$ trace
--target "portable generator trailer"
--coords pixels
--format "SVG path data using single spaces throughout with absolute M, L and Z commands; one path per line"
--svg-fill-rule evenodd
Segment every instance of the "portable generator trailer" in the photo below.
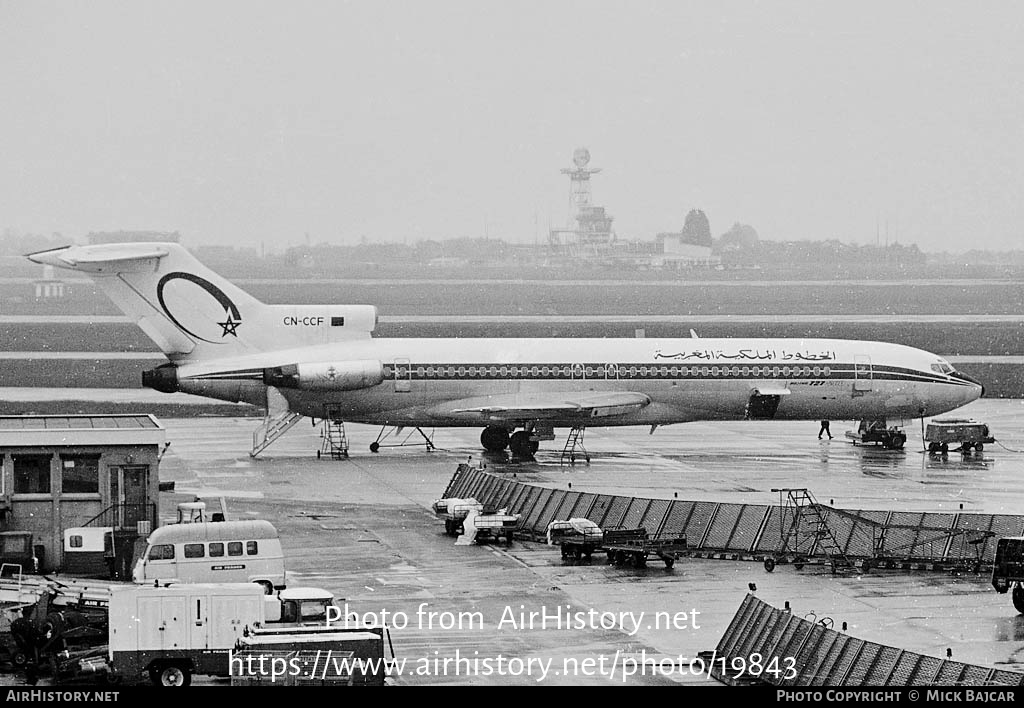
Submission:
M 996 442 L 990 434 L 989 426 L 972 419 L 933 419 L 926 427 L 924 439 L 928 446 L 928 451 L 932 453 L 946 453 L 954 446 L 959 444 L 959 451 L 966 453 L 972 450 L 980 452 L 984 449 L 984 445 Z

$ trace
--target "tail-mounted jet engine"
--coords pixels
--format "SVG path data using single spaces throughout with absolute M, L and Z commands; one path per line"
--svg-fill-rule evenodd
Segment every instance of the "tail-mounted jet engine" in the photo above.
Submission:
M 356 360 L 354 361 L 303 363 L 263 369 L 263 382 L 269 386 L 302 390 L 323 391 L 349 391 L 373 387 L 383 382 L 385 375 L 382 363 L 376 360 Z

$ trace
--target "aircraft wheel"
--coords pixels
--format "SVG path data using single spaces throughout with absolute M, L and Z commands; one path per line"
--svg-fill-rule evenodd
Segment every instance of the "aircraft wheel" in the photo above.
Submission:
M 374 442 L 370 444 L 369 449 L 371 453 L 376 453 L 380 450 L 380 446 L 378 442 Z
M 523 431 L 517 431 L 510 436 L 508 445 L 513 454 L 519 457 L 531 457 L 539 449 L 539 443 L 536 441 L 531 441 L 529 432 Z
M 510 438 L 507 429 L 497 426 L 488 426 L 481 433 L 480 441 L 485 450 L 492 452 L 500 452 L 506 449 L 509 445 Z

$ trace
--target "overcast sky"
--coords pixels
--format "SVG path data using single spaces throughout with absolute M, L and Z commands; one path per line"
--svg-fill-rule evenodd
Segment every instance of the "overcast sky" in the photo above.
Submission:
M 566 221 L 568 181 L 560 172 L 578 145 L 592 153 L 594 201 L 612 213 L 619 237 L 651 240 L 658 231 L 678 230 L 691 207 L 705 210 L 716 237 L 737 221 L 755 226 L 762 238 L 874 242 L 876 233 L 932 251 L 1024 247 L 1024 4 L 1013 2 L 648 2 L 486 1 L 352 2 L 58 2 L 0 0 L 0 227 L 78 237 L 92 230 L 179 230 L 188 244 L 265 243 L 270 250 L 305 240 L 347 242 L 481 236 L 531 242 Z

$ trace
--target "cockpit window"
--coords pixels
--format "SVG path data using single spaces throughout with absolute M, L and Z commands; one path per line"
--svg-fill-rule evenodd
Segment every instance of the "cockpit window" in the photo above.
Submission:
M 954 368 L 949 364 L 943 361 L 939 361 L 941 362 L 931 364 L 930 367 L 933 371 L 943 374 L 949 374 L 954 372 Z

